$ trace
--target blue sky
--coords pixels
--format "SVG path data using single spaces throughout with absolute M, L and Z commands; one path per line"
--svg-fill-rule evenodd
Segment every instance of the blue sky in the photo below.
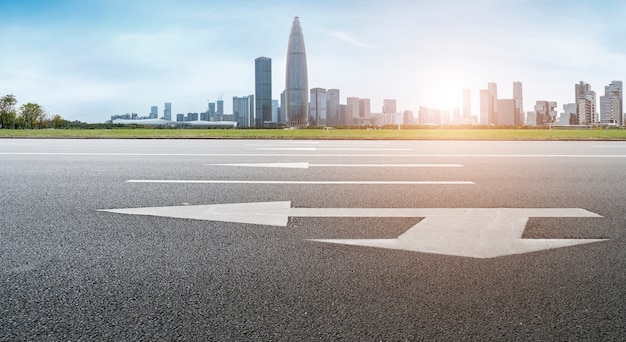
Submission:
M 626 79 L 626 1 L 548 1 L 526 0 L 428 1 L 293 1 L 272 0 L 266 1 L 68 0 L 29 1 L 8 0 L 0 3 L 0 95 L 13 93 L 20 103 L 33 102 L 41 104 L 49 114 L 60 114 L 66 119 L 102 123 L 112 115 L 133 112 L 145 115 L 157 104 L 161 115 L 164 102 L 172 102 L 172 113 L 200 112 L 205 110 L 207 101 L 223 96 L 227 114 L 232 110 L 232 96 L 243 96 L 254 93 L 254 59 L 260 56 L 272 58 L 274 98 L 278 99 L 284 87 L 285 60 L 289 31 L 294 16 L 299 15 L 304 34 L 308 61 L 309 87 L 339 88 L 343 102 L 349 96 L 370 98 L 373 112 L 379 112 L 384 98 L 397 98 L 398 109 L 417 112 L 420 105 L 445 110 L 460 106 L 463 88 L 472 89 L 473 114 L 478 115 L 479 89 L 486 88 L 488 82 L 498 82 L 499 98 L 512 98 L 512 82 L 522 81 L 524 89 L 524 110 L 531 110 L 536 100 L 557 101 L 559 107 L 573 100 L 574 84 L 582 80 L 590 83 L 599 96 L 609 82 Z

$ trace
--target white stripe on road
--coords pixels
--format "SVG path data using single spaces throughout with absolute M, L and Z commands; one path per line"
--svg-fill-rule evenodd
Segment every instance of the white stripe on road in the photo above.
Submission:
M 410 148 L 329 148 L 307 147 L 292 147 L 294 148 L 286 147 L 263 147 L 254 149 L 258 150 L 289 151 L 410 151 L 415 150 Z
M 469 181 L 259 181 L 237 180 L 128 180 L 127 183 L 146 183 L 169 184 L 278 184 L 301 185 L 473 185 L 476 183 Z
M 408 167 L 434 167 L 432 168 L 439 167 L 464 167 L 460 164 L 314 164 L 306 162 L 301 163 L 244 163 L 222 164 L 204 164 L 208 166 L 222 166 L 245 167 L 275 168 L 292 168 L 307 169 L 311 167 L 353 167 L 374 168 L 378 167 L 383 168 L 399 167 L 397 168 Z
M 537 155 L 539 154 L 527 155 L 499 154 L 498 155 L 478 154 L 374 154 L 306 154 L 252 153 L 112 153 L 90 152 L 0 152 L 0 155 L 26 155 L 73 156 L 141 156 L 153 157 L 155 156 L 162 157 L 340 157 L 344 158 L 351 157 L 376 157 L 395 158 L 399 157 L 410 158 L 626 158 L 626 154 L 617 154 L 595 155 L 586 154 L 582 155 L 570 155 L 566 154 L 552 155 Z
M 460 167 L 464 166 L 460 164 L 310 164 L 310 167 L 453 167 L 451 168 Z

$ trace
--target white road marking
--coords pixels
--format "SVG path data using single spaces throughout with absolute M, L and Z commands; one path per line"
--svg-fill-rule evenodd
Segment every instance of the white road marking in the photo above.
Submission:
M 305 162 L 303 163 L 252 163 L 230 164 L 204 164 L 210 166 L 222 166 L 243 167 L 249 167 L 272 168 L 289 168 L 308 169 L 310 166 L 310 164 Z
M 289 201 L 267 202 L 161 207 L 114 209 L 104 209 L 100 211 L 124 214 L 168 217 L 277 226 L 287 227 L 289 217 L 425 217 L 420 222 L 395 239 L 311 239 L 310 241 L 392 249 L 478 258 L 490 258 L 514 254 L 518 254 L 603 241 L 607 239 L 521 239 L 529 217 L 589 217 L 597 218 L 602 216 L 583 209 L 575 208 L 379 208 L 292 208 Z
M 250 157 L 338 157 L 345 158 L 356 157 L 407 158 L 595 158 L 626 158 L 626 154 L 575 155 L 562 154 L 556 155 L 542 155 L 538 154 L 528 155 L 502 154 L 495 155 L 483 154 L 292 154 L 270 153 L 119 153 L 83 152 L 0 152 L 0 155 L 22 155 L 26 156 L 31 155 L 70 156 L 127 156 L 140 157 L 144 156 L 149 157 Z
M 283 147 L 260 147 L 254 149 L 259 150 L 271 150 L 278 151 L 282 150 L 287 151 L 410 151 L 415 150 L 410 148 L 330 148 L 308 147 L 297 148 Z
M 127 180 L 127 183 L 150 183 L 173 184 L 274 184 L 297 185 L 473 185 L 476 183 L 469 181 L 283 181 L 231 180 Z
M 318 144 L 321 142 L 317 141 L 280 141 L 277 143 L 284 144 Z
M 291 147 L 278 148 L 272 147 L 268 147 L 266 148 L 254 148 L 257 150 L 272 150 L 291 151 L 315 151 L 318 150 L 314 147 Z
M 378 167 L 383 168 L 425 167 L 438 167 L 443 168 L 448 167 L 455 168 L 464 166 L 460 164 L 316 164 L 305 162 L 301 163 L 252 163 L 230 164 L 204 164 L 210 166 L 222 166 L 245 167 L 277 168 L 292 168 L 307 169 L 313 167 L 326 167 L 330 168 L 335 167 L 351 167 L 374 168 Z

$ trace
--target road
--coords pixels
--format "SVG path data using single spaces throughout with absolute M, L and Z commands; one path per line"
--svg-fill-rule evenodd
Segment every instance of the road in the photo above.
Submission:
M 347 141 L 199 140 L 50 140 L 0 139 L 0 341 L 117 340 L 289 341 L 298 340 L 413 341 L 418 340 L 626 340 L 626 142 Z M 595 242 L 566 247 L 512 253 L 504 243 L 497 255 L 457 252 L 469 245 L 484 251 L 510 238 L 511 232 L 482 231 L 487 226 L 508 226 L 508 220 L 524 234 L 516 242 L 591 240 Z M 276 218 L 255 224 L 260 215 L 247 207 L 229 216 L 209 205 L 282 202 Z M 160 207 L 165 216 L 118 212 Z M 207 218 L 170 217 L 173 212 L 195 214 L 199 207 Z M 397 249 L 345 243 L 380 241 Z M 519 214 L 520 209 L 543 209 L 550 215 Z M 439 208 L 445 217 L 428 217 L 424 208 Z M 554 215 L 553 209 L 572 210 L 585 215 Z M 428 245 L 418 251 L 404 248 L 419 242 Z M 458 234 L 451 226 L 472 228 Z M 495 213 L 483 223 L 482 212 Z

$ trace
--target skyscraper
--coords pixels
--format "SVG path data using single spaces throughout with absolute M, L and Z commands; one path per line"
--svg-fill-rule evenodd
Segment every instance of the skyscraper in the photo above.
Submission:
M 314 88 L 310 90 L 310 118 L 309 123 L 315 126 L 327 126 L 327 93 L 325 89 L 321 88 Z
M 382 110 L 383 114 L 396 114 L 397 112 L 396 100 L 394 99 L 384 99 L 383 102 L 383 106 Z
M 278 123 L 279 121 L 280 123 L 279 116 L 279 101 L 276 99 L 272 99 L 272 122 Z
M 370 124 L 371 116 L 371 110 L 370 99 L 364 98 L 360 98 L 359 101 L 359 125 L 366 125 Z
M 253 126 L 254 122 L 254 115 L 253 113 L 254 105 L 250 103 L 254 101 L 254 95 L 248 95 L 250 96 L 238 97 L 233 97 L 233 120 L 238 122 L 238 126 L 243 127 L 249 127 Z
M 414 116 L 412 111 L 406 110 L 403 113 L 403 123 L 407 125 L 411 125 L 415 124 L 415 121 Z
M 151 111 L 149 117 L 152 118 L 158 118 L 158 106 L 151 106 Z
M 358 125 L 358 120 L 360 111 L 359 106 L 360 106 L 360 102 L 358 97 L 347 97 L 346 102 L 346 106 L 345 121 L 344 125 L 349 126 L 353 126 Z
M 488 89 L 489 95 L 492 101 L 492 105 L 491 107 L 492 111 L 489 114 L 489 118 L 488 124 L 496 124 L 496 114 L 498 109 L 497 107 L 498 101 L 497 103 L 498 98 L 497 89 L 497 83 L 493 82 L 489 82 L 491 83 L 488 83 Z
M 344 119 L 344 122 L 340 122 L 340 93 L 339 89 L 327 89 L 327 120 L 328 126 L 337 126 L 346 124 Z
M 224 120 L 223 115 L 224 117 L 224 103 L 222 97 L 220 96 L 216 102 L 217 103 L 217 107 L 215 115 L 218 118 L 214 121 L 222 121 Z
M 516 124 L 515 107 L 515 99 L 497 99 L 497 105 L 496 120 L 495 124 L 501 126 L 511 126 Z
M 471 115 L 471 94 L 470 89 L 464 89 L 463 92 L 463 119 L 467 119 L 466 120 L 470 119 Z
M 304 40 L 301 26 L 298 17 L 295 17 L 292 25 L 288 43 L 286 66 L 286 88 L 285 97 L 286 105 L 284 106 L 288 123 L 294 126 L 308 126 L 308 120 L 308 83 L 306 54 Z
M 287 123 L 286 112 L 286 106 L 285 95 L 286 91 L 284 89 L 281 93 L 280 99 L 280 103 L 278 117 L 279 115 L 278 122 L 283 123 Z
M 418 113 L 418 124 L 423 125 L 428 123 L 429 119 L 429 110 L 428 108 L 424 106 L 420 106 Z
M 215 119 L 216 110 L 216 106 L 215 102 L 209 102 L 208 105 L 208 109 L 209 121 L 217 121 L 216 117 Z
M 493 102 L 492 97 L 488 89 L 480 89 L 480 125 L 488 125 L 494 122 L 490 122 L 489 118 L 493 117 Z
M 515 104 L 515 110 L 516 114 L 515 119 L 515 125 L 525 125 L 525 117 L 523 109 L 523 103 L 522 82 L 513 82 L 513 97 Z
M 615 124 L 619 126 L 623 126 L 624 122 L 622 107 L 623 109 L 623 85 L 622 81 L 612 81 L 609 85 L 605 87 L 605 95 L 600 97 L 600 110 L 601 122 L 606 123 Z
M 587 83 L 580 81 L 580 83 L 575 85 L 575 96 L 577 108 L 578 125 L 587 125 L 595 123 L 598 121 L 596 117 L 596 92 L 591 90 L 591 86 Z
M 164 106 L 164 120 L 171 121 L 171 103 L 165 103 Z
M 260 57 L 255 60 L 255 86 L 256 108 L 256 112 L 255 114 L 256 120 L 255 127 L 263 127 L 263 122 L 272 122 L 272 101 L 271 86 L 272 88 L 271 79 L 271 59 L 266 57 Z
M 553 101 L 536 101 L 536 105 L 534 107 L 536 115 L 536 125 L 540 126 L 543 125 L 547 125 L 556 122 L 557 113 L 556 111 L 557 103 Z

